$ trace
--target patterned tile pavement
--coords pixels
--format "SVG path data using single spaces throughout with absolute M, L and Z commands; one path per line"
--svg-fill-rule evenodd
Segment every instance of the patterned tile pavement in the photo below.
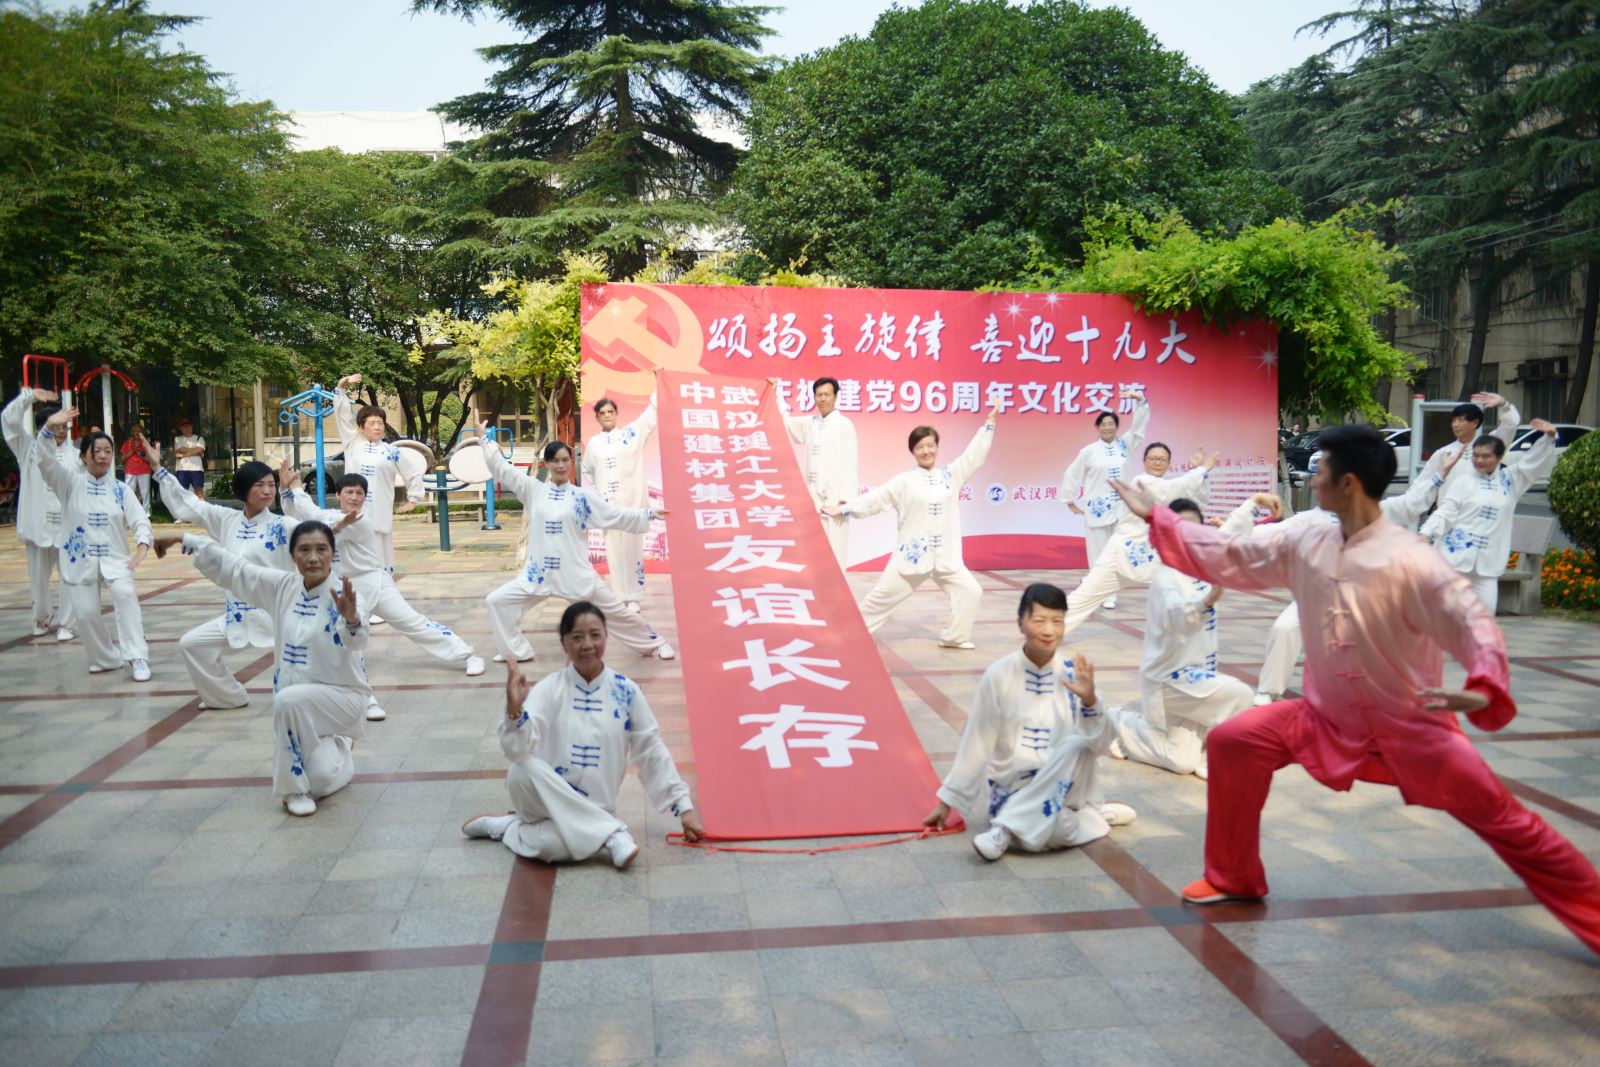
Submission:
M 981 862 L 962 836 L 819 854 L 716 853 L 673 847 L 631 777 L 621 811 L 646 847 L 626 874 L 597 861 L 555 870 L 459 835 L 463 818 L 505 805 L 496 729 L 501 677 L 464 678 L 379 628 L 368 660 L 389 716 L 360 742 L 357 780 L 308 820 L 289 819 L 268 795 L 269 657 L 231 656 L 254 696 L 248 709 L 199 712 L 175 647 L 178 636 L 219 607 L 220 596 L 182 560 L 149 561 L 138 574 L 155 679 L 141 686 L 122 674 L 88 677 L 79 646 L 26 638 L 26 582 L 16 542 L 0 550 L 0 1064 L 279 1064 L 336 1064 L 917 1064 L 1568 1064 L 1600 1061 L 1600 963 L 1546 914 L 1476 838 L 1439 812 L 1404 806 L 1388 788 L 1326 792 L 1293 767 L 1278 775 L 1265 823 L 1271 902 L 1198 911 L 1180 906 L 1174 890 L 1200 872 L 1204 783 L 1125 763 L 1106 768 L 1110 793 L 1139 809 L 1138 822 L 1083 850 Z M 1505 732 L 1474 738 L 1511 789 L 1600 861 L 1600 633 L 1582 623 L 1504 618 L 1521 714 Z M 1029 579 L 1075 583 L 1077 574 L 985 573 L 976 653 L 936 648 L 945 605 L 935 589 L 916 593 L 879 643 L 918 735 L 941 772 L 951 758 L 978 675 L 1015 643 L 1014 598 Z M 416 605 L 491 653 L 481 598 L 510 569 L 511 534 L 457 529 L 455 553 L 437 553 L 434 528 L 413 519 L 400 524 L 402 588 Z M 1144 596 L 1135 591 L 1075 633 L 1112 701 L 1133 700 Z M 1280 596 L 1230 594 L 1223 600 L 1223 664 L 1251 682 Z M 611 662 L 642 682 L 693 785 L 680 667 L 623 654 Z M 668 576 L 651 576 L 646 615 L 681 647 Z M 552 603 L 526 620 L 542 666 L 558 662 Z M 863 595 L 873 575 L 850 577 Z

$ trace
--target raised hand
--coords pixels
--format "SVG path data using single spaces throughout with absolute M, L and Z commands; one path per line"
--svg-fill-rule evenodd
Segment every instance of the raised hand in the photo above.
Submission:
M 36 403 L 56 403 L 59 399 L 59 394 L 56 392 L 37 387 L 32 390 L 33 397 Z
M 1530 421 L 1530 426 L 1534 429 L 1549 436 L 1554 437 L 1557 431 L 1556 426 L 1547 420 L 1535 418 Z
M 996 399 L 990 408 L 985 422 L 990 425 L 994 425 L 1002 412 L 1002 404 L 1000 400 Z
M 1469 450 L 1464 447 L 1446 452 L 1441 463 L 1440 474 L 1441 478 L 1447 477 L 1453 468 Z
M 154 550 L 158 559 L 163 559 L 172 548 L 181 545 L 184 536 L 167 534 L 154 537 Z
M 360 619 L 356 597 L 349 576 L 343 576 L 340 587 L 330 592 L 335 605 L 348 627 L 354 629 L 359 625 Z
M 336 389 L 345 389 L 350 386 L 359 386 L 363 380 L 363 376 L 358 373 L 345 376 L 339 379 L 336 385 Z
M 74 406 L 57 412 L 46 420 L 43 428 L 53 433 L 58 433 L 65 429 L 72 420 L 78 413 L 78 409 Z
M 507 670 L 506 695 L 506 713 L 508 718 L 514 721 L 520 718 L 524 704 L 533 684 L 519 669 L 513 660 L 508 659 L 506 663 Z
M 1196 467 L 1202 464 L 1205 454 L 1203 448 L 1197 447 L 1190 457 L 1190 467 Z
M 361 519 L 363 512 L 358 511 L 345 514 L 332 528 L 336 536 L 352 524 Z
M 162 452 L 160 446 L 156 443 L 146 439 L 145 442 L 144 452 L 148 462 L 152 469 L 159 469 L 162 465 Z
M 1489 698 L 1480 692 L 1473 690 L 1453 690 L 1440 687 L 1430 687 L 1420 690 L 1419 696 L 1423 698 L 1423 706 L 1426 710 L 1449 712 L 1476 712 L 1488 706 Z
M 288 491 L 300 487 L 300 476 L 297 470 L 290 467 L 287 455 L 280 459 L 280 465 L 278 473 L 278 479 L 280 491 Z
M 1506 401 L 1502 395 L 1492 392 L 1482 392 L 1484 393 L 1474 394 L 1474 399 L 1479 402 L 1483 408 L 1488 409 L 1504 405 Z
M 1283 501 L 1273 493 L 1254 493 L 1249 499 L 1252 504 L 1269 512 L 1270 518 L 1275 521 L 1280 520 L 1283 515 Z
M 1205 461 L 1205 465 L 1208 470 L 1216 468 L 1221 457 L 1219 450 L 1213 450 Z
M 1146 489 L 1115 478 L 1110 483 L 1133 513 L 1142 518 L 1148 518 L 1156 507 L 1155 497 Z
M 1080 652 L 1073 657 L 1075 678 L 1068 680 L 1064 678 L 1063 683 L 1080 701 L 1086 707 L 1093 707 L 1097 701 L 1093 666 L 1084 654 Z

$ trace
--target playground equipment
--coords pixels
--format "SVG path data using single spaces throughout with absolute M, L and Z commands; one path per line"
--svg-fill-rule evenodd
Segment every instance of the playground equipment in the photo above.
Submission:
M 485 521 L 480 528 L 487 531 L 497 531 L 501 528 L 496 519 L 496 484 L 490 475 L 482 453 L 480 438 L 473 434 L 462 438 L 448 459 L 449 473 L 469 485 L 485 485 Z M 490 427 L 484 431 L 486 438 L 498 447 L 503 432 L 508 449 L 502 451 L 509 462 L 514 454 L 514 436 L 511 431 Z
M 90 383 L 99 377 L 102 385 L 102 409 L 103 415 L 101 427 L 108 434 L 113 434 L 113 418 L 112 385 L 113 379 L 120 382 L 130 395 L 138 393 L 138 385 L 125 373 L 103 364 L 99 368 L 88 371 L 79 377 L 73 391 L 76 395 L 85 396 Z
M 303 416 L 312 419 L 314 428 L 316 487 L 316 497 L 319 508 L 325 508 L 326 471 L 325 440 L 323 421 L 333 413 L 334 394 L 324 389 L 316 383 L 310 389 L 280 401 L 279 423 L 292 426 L 295 437 L 295 449 L 294 462 L 298 465 L 298 419 Z
M 61 407 L 65 409 L 72 406 L 72 390 L 69 366 L 64 358 L 37 354 L 25 354 L 23 361 L 23 386 L 28 389 L 45 389 L 59 394 Z M 24 424 L 29 437 L 35 432 L 32 408 L 30 404 L 24 411 Z

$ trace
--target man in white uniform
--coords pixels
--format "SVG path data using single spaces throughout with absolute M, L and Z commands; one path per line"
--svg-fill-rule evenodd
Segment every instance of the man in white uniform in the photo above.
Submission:
M 592 408 L 602 431 L 584 445 L 582 464 L 584 483 L 608 502 L 623 508 L 640 508 L 648 505 L 649 500 L 643 467 L 643 459 L 646 442 L 657 426 L 657 411 L 653 397 L 641 416 L 625 427 L 617 429 L 618 409 L 614 401 L 603 397 Z M 604 531 L 609 585 L 630 610 L 637 610 L 644 594 L 643 535 L 615 528 Z
M 1457 458 L 1472 450 L 1473 443 L 1480 435 L 1487 410 L 1499 409 L 1496 429 L 1488 432 L 1508 446 L 1514 441 L 1520 420 L 1519 411 L 1498 393 L 1473 394 L 1471 403 L 1458 404 L 1452 411 L 1452 431 L 1456 440 L 1434 451 L 1419 474 L 1417 481 L 1427 483 L 1433 475 L 1443 475 L 1446 458 Z M 1436 494 L 1440 494 L 1457 480 L 1469 477 L 1471 468 L 1468 464 L 1455 464 L 1453 472 L 1442 480 L 1442 488 L 1436 488 Z M 1434 497 L 1429 497 L 1423 509 L 1434 504 Z
M 44 389 L 24 389 L 0 414 L 4 437 L 17 459 L 19 471 L 19 498 L 17 502 L 17 535 L 24 547 L 30 581 L 33 636 L 43 636 L 52 625 L 58 625 L 57 640 L 72 640 L 70 605 L 64 589 L 59 592 L 61 604 L 58 612 L 50 592 L 50 580 L 63 540 L 60 501 L 38 471 L 39 452 L 46 447 L 54 451 L 60 464 L 73 470 L 82 466 L 77 451 L 68 438 L 68 428 L 63 424 L 49 442 L 44 442 L 29 431 L 25 422 L 34 402 L 55 404 L 59 395 Z
M 397 510 L 394 503 L 394 492 L 400 468 L 400 448 L 384 440 L 387 430 L 386 414 L 377 406 L 354 407 L 347 388 L 362 383 L 362 375 L 354 374 L 340 379 L 335 388 L 334 413 L 338 435 L 344 451 L 344 472 L 361 474 L 367 480 L 369 491 L 366 503 L 366 518 L 377 537 L 381 560 L 391 575 L 394 571 L 393 515 L 412 511 L 424 499 L 420 473 L 407 484 L 407 502 Z M 384 619 L 376 616 L 370 622 L 381 623 Z
M 1110 480 L 1121 478 L 1130 456 L 1138 450 L 1148 432 L 1150 409 L 1141 390 L 1123 390 L 1119 396 L 1136 402 L 1130 430 L 1118 436 L 1120 417 L 1109 410 L 1097 413 L 1094 420 L 1098 440 L 1082 448 L 1064 474 L 1059 497 L 1074 513 L 1085 516 L 1086 565 L 1092 567 L 1112 537 L 1115 526 L 1126 512 L 1120 498 L 1110 486 Z M 1105 600 L 1102 606 L 1110 610 L 1117 605 L 1114 595 Z
M 816 409 L 812 415 L 784 416 L 790 439 L 800 446 L 800 458 L 809 491 L 819 512 L 826 506 L 838 506 L 856 497 L 860 487 L 857 440 L 853 424 L 836 408 L 839 386 L 838 381 L 830 376 L 815 380 L 812 388 Z M 847 518 L 821 515 L 822 525 L 841 569 L 848 567 L 848 522 Z

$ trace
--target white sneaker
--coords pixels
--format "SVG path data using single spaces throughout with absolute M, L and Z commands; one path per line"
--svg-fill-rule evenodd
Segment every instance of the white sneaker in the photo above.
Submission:
M 370 697 L 365 712 L 365 717 L 367 721 L 384 721 L 387 717 L 387 713 L 377 702 L 375 698 Z
M 56 634 L 56 640 L 59 642 L 68 642 L 75 639 L 75 633 L 71 630 L 65 627 L 58 627 Z
M 662 660 L 673 660 L 678 656 L 673 646 L 668 643 L 664 643 L 655 650 L 654 656 Z
M 938 641 L 939 647 L 960 650 L 973 650 L 977 646 L 971 641 L 954 642 Z
M 1136 811 L 1129 805 L 1118 802 L 1106 802 L 1101 805 L 1100 810 L 1101 815 L 1110 826 L 1121 826 L 1133 823 L 1136 818 Z
M 501 840 L 506 832 L 517 819 L 515 814 L 494 815 L 486 814 L 472 818 L 463 823 L 461 829 L 463 834 L 468 837 Z
M 1119 739 L 1113 739 L 1108 749 L 1108 753 L 1113 759 L 1120 760 L 1125 760 L 1128 758 L 1125 750 L 1121 744 Z
M 131 661 L 132 673 L 132 679 L 136 682 L 148 682 L 151 678 L 151 671 L 147 660 L 143 659 L 135 659 Z
M 506 663 L 506 658 L 503 654 L 497 653 L 492 657 L 492 661 L 496 663 Z M 524 659 L 517 660 L 517 662 L 531 662 L 536 657 L 532 654 Z
M 973 837 L 972 842 L 974 848 L 983 859 L 990 862 L 996 861 L 1011 847 L 1012 835 L 1004 826 L 993 825 L 990 829 Z
M 485 662 L 482 657 L 472 655 L 466 660 L 465 672 L 466 676 L 471 677 L 482 675 L 485 671 Z
M 97 674 L 106 672 L 110 670 L 116 670 L 121 669 L 121 665 L 114 667 L 107 667 L 96 664 L 91 664 L 88 669 L 90 674 Z
M 308 792 L 284 797 L 284 806 L 290 815 L 301 817 L 313 815 L 317 809 L 316 801 Z
M 1207 781 L 1209 772 L 1207 763 L 1202 761 L 1193 773 L 1195 777 L 1203 781 Z
M 31 636 L 38 637 L 45 635 L 48 631 L 47 627 L 36 624 L 32 626 Z
M 373 614 L 369 617 L 368 624 L 374 626 L 375 626 L 384 624 L 385 620 L 377 614 Z
M 1103 601 L 1100 609 L 1107 610 L 1114 610 L 1117 606 L 1117 596 L 1112 596 Z
M 639 847 L 627 829 L 618 829 L 604 842 L 614 867 L 620 870 L 626 869 L 636 857 L 639 851 Z
M 1253 706 L 1263 706 L 1275 702 L 1276 698 L 1270 694 L 1257 691 L 1254 696 L 1253 701 Z

